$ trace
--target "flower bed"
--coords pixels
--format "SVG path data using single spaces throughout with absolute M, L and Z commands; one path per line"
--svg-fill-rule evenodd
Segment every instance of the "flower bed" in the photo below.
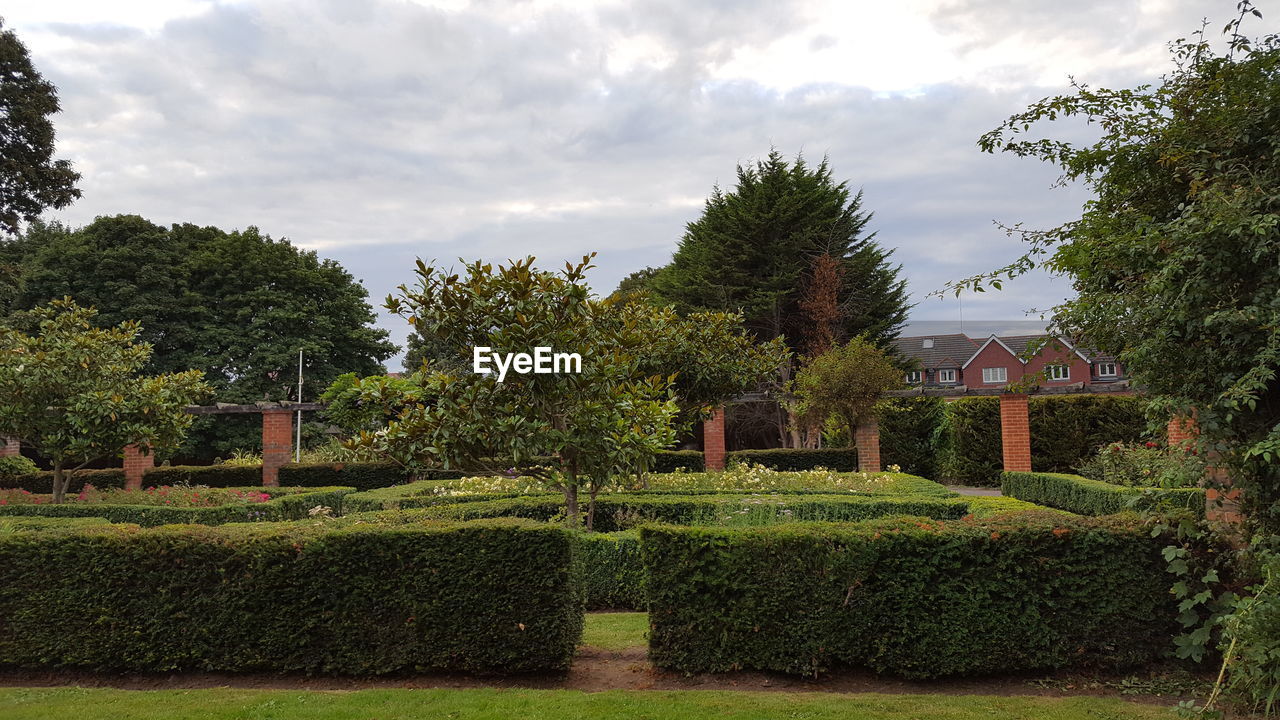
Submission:
M 99 489 L 88 486 L 61 504 L 52 504 L 50 496 L 31 493 L 25 490 L 0 490 L 0 515 L 56 517 L 102 517 L 114 522 L 151 526 L 175 523 L 218 524 L 237 522 L 296 520 L 319 514 L 341 514 L 343 497 L 355 490 L 347 487 L 312 488 L 262 488 L 154 487 L 143 490 Z

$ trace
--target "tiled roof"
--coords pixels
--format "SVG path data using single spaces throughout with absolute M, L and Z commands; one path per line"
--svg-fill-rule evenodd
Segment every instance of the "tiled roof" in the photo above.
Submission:
M 899 338 L 893 342 L 901 355 L 905 357 L 918 359 L 924 369 L 949 368 L 958 368 L 978 349 L 978 344 L 965 335 L 955 334 Z M 933 340 L 931 349 L 924 347 L 926 340 Z

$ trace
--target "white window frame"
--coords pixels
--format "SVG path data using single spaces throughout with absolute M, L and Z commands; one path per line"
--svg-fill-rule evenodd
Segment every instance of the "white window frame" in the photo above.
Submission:
M 1118 373 L 1116 363 L 1112 362 L 1101 362 L 1096 364 L 1097 370 L 1098 377 L 1118 377 Z M 1104 368 L 1110 368 L 1110 372 L 1106 372 Z
M 1066 381 L 1070 380 L 1070 365 L 1059 365 L 1055 364 L 1047 366 L 1046 371 L 1047 378 L 1051 381 Z
M 905 382 L 908 384 L 919 384 L 922 380 L 922 372 L 917 370 L 915 371 L 907 371 L 905 378 Z
M 957 371 L 954 369 L 941 369 L 936 371 L 936 382 L 941 383 L 957 383 Z
M 982 368 L 983 384 L 990 384 L 1007 383 L 1007 368 L 1003 367 L 996 367 L 992 368 Z

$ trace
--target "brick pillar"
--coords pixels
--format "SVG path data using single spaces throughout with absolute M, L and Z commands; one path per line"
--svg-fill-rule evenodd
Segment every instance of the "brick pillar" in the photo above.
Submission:
M 1031 459 L 1028 399 L 1027 394 L 1011 393 L 1000 394 L 1001 431 L 1003 455 L 1003 470 L 1008 471 L 1018 471 L 1029 472 L 1032 468 Z
M 141 489 L 144 475 L 147 470 L 154 467 L 154 455 L 150 452 L 144 452 L 143 448 L 135 444 L 130 444 L 124 448 L 123 468 L 126 480 L 125 488 L 132 490 Z
M 266 410 L 262 411 L 263 429 L 262 435 L 263 453 L 262 478 L 264 486 L 278 486 L 278 469 L 292 459 L 293 444 L 292 411 L 283 410 Z
M 0 457 L 8 457 L 20 455 L 20 444 L 17 438 L 5 436 L 0 438 Z
M 711 417 L 703 422 L 704 457 L 705 469 L 709 471 L 722 471 L 725 466 L 725 419 L 723 407 L 717 407 Z
M 1180 447 L 1189 441 L 1195 438 L 1197 432 L 1194 418 L 1182 416 L 1176 416 L 1169 421 L 1167 428 L 1167 439 L 1169 447 Z
M 880 442 L 878 423 L 878 419 L 872 418 L 858 424 L 855 433 L 855 442 L 858 460 L 858 468 L 860 472 L 876 473 L 881 471 Z

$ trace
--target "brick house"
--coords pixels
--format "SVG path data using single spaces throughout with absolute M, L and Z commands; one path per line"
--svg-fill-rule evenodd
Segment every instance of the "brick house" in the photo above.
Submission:
M 985 339 L 974 339 L 962 334 L 950 334 L 899 338 L 895 344 L 902 357 L 918 361 L 919 369 L 908 372 L 905 379 L 908 384 L 932 387 L 1000 387 L 1027 377 L 1040 375 L 1043 386 L 1085 385 L 1104 384 L 1124 380 L 1123 370 L 1113 357 L 1075 346 L 1063 338 L 1049 338 L 1043 335 L 991 336 Z M 1031 343 L 1043 343 L 1039 350 L 1028 359 L 1024 357 Z

